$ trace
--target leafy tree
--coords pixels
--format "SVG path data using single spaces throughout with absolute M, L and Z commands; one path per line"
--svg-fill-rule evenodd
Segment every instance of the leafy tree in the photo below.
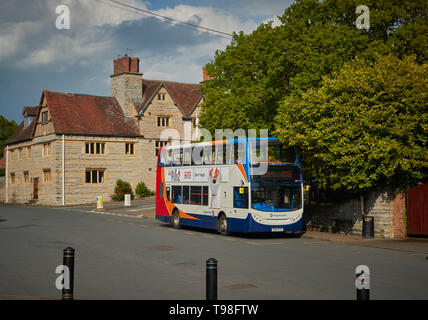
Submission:
M 377 54 L 387 55 L 391 53 L 401 58 L 416 54 L 416 61 L 421 64 L 427 59 L 428 35 L 427 2 L 422 0 L 368 0 L 364 2 L 370 8 L 370 30 L 360 30 L 356 28 L 355 21 L 359 14 L 355 13 L 356 7 L 362 3 L 358 0 L 323 0 L 300 0 L 291 5 L 279 18 L 282 24 L 276 28 L 270 23 L 260 25 L 254 32 L 248 35 L 241 33 L 235 34 L 231 43 L 224 51 L 217 51 L 213 61 L 207 67 L 208 72 L 215 79 L 202 83 L 202 90 L 205 98 L 200 119 L 201 126 L 213 131 L 218 128 L 261 128 L 274 129 L 273 120 L 277 113 L 279 102 L 288 96 L 297 94 L 303 90 L 319 87 L 324 76 L 340 70 L 345 63 L 359 57 L 374 61 Z
M 16 130 L 18 127 L 18 125 L 14 120 L 10 121 L 0 115 L 0 158 L 4 156 L 3 155 L 4 144 L 12 135 Z
M 306 176 L 316 181 L 322 188 L 355 192 L 366 191 L 376 186 L 389 185 L 395 188 L 404 189 L 417 182 L 428 178 L 428 151 L 427 147 L 428 131 L 428 64 L 417 64 L 414 57 L 408 57 L 402 60 L 391 55 L 377 57 L 374 62 L 366 59 L 357 59 L 344 65 L 342 69 L 329 77 L 325 77 L 320 87 L 286 97 L 281 103 L 276 120 L 277 135 L 289 145 L 296 145 L 299 149 L 303 160 Z

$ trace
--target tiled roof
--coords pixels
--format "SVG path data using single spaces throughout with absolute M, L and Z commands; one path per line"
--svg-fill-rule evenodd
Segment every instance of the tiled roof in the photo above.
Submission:
M 26 128 L 24 125 L 24 121 L 22 121 L 18 128 L 15 131 L 12 135 L 5 143 L 5 145 L 26 141 L 27 140 L 31 140 L 34 129 L 36 121 L 37 120 L 33 120 L 30 125 L 29 124 Z M 34 108 L 36 116 L 39 108 L 38 106 L 35 107 L 27 107 L 30 108 Z
M 30 107 L 27 106 L 23 108 L 23 112 L 22 115 L 28 114 L 26 115 L 28 116 L 37 116 L 38 108 L 38 106 Z
M 41 101 L 46 97 L 47 103 L 54 128 L 56 134 L 94 135 L 101 136 L 137 137 L 141 135 L 134 119 L 126 119 L 123 112 L 116 99 L 112 97 L 106 97 L 58 92 L 44 90 Z M 38 121 L 34 120 L 28 127 L 24 127 L 24 121 L 6 142 L 7 145 L 29 140 L 33 137 L 35 126 Z M 39 106 L 34 107 L 25 107 L 24 111 L 29 115 L 37 116 L 39 110 Z
M 56 92 L 45 90 L 44 94 L 47 99 L 47 103 L 50 113 L 54 128 L 56 134 L 70 134 L 93 135 L 122 136 L 135 137 L 141 135 L 136 124 L 134 119 L 126 120 L 123 112 L 116 99 L 112 97 L 106 97 L 78 94 Z
M 143 97 L 142 101 L 134 102 L 138 112 L 144 112 L 147 108 L 159 89 L 163 85 L 182 113 L 186 117 L 190 117 L 194 109 L 201 99 L 202 95 L 199 84 L 184 83 L 158 80 L 149 80 L 143 79 Z

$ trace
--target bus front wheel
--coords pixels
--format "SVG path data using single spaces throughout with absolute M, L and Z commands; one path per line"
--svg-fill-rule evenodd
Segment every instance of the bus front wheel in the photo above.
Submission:
M 217 224 L 217 231 L 221 234 L 225 236 L 229 234 L 228 230 L 227 219 L 225 214 L 221 214 L 218 219 Z
M 174 210 L 172 216 L 171 223 L 174 228 L 179 228 L 180 226 L 180 218 L 178 210 Z

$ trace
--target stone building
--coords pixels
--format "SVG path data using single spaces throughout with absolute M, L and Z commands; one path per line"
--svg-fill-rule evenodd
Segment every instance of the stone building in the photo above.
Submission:
M 107 200 L 111 199 L 117 178 L 128 181 L 134 190 L 137 184 L 142 181 L 151 189 L 155 190 L 155 178 L 157 154 L 160 147 L 168 143 L 168 139 L 190 140 L 192 136 L 197 138 L 197 126 L 202 98 L 199 84 L 144 79 L 139 69 L 139 58 L 126 56 L 114 60 L 114 71 L 111 77 L 111 97 L 67 93 L 44 90 L 37 106 L 23 108 L 23 120 L 19 127 L 6 143 L 6 166 L 5 197 L 6 202 L 26 203 L 30 202 L 47 205 L 68 205 L 95 202 L 98 195 Z M 161 132 L 166 129 L 175 129 L 179 136 L 168 136 L 161 141 Z

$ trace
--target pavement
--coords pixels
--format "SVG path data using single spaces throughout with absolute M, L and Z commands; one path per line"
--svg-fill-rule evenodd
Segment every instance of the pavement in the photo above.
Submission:
M 413 253 L 417 253 L 428 254 L 428 238 L 408 238 L 397 240 L 375 239 L 362 239 L 362 236 L 358 235 L 348 235 L 336 233 L 313 231 L 308 231 L 301 237 L 303 238 L 321 241 L 339 243 L 348 245 L 352 245 L 398 251 Z

